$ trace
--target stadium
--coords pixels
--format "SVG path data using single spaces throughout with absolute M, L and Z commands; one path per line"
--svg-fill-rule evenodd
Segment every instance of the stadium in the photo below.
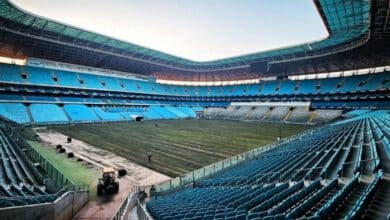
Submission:
M 145 219 L 167 220 L 171 219 L 202 220 L 243 219 L 390 219 L 390 0 L 315 0 L 311 1 L 328 35 L 322 39 L 268 50 L 206 61 L 197 61 L 83 29 L 29 12 L 9 0 L 0 1 L 0 219 Z

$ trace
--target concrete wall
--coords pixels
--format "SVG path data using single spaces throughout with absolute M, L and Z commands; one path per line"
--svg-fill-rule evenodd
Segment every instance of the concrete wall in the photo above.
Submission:
M 57 200 L 56 199 L 54 212 L 55 218 L 57 220 L 64 220 L 71 219 L 88 201 L 88 192 L 86 191 L 83 191 L 79 192 L 71 192 L 66 194 L 61 198 Z
M 50 203 L 39 204 L 33 205 L 23 206 L 4 208 L 0 209 L 0 220 L 24 220 L 28 219 L 45 220 L 68 220 L 72 218 L 88 201 L 88 191 L 81 191 L 79 192 L 70 192 L 66 193 L 55 201 L 56 202 Z
M 35 219 L 44 220 L 55 219 L 55 215 L 54 214 L 55 212 L 54 203 L 46 203 L 44 204 L 32 205 L 15 207 L 7 208 L 0 209 L 0 219 L 5 220 L 18 220 Z

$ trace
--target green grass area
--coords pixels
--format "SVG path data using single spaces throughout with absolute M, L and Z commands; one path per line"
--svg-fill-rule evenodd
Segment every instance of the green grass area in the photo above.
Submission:
M 164 174 L 173 177 L 192 171 L 207 165 L 244 152 L 254 148 L 274 142 L 279 135 L 279 128 L 283 137 L 287 137 L 311 128 L 303 125 L 264 123 L 231 121 L 201 120 L 166 120 L 164 121 L 125 122 L 111 123 L 87 124 L 52 126 L 50 128 L 69 136 L 86 142 L 100 148 L 108 150 L 141 165 L 145 166 Z M 152 152 L 152 163 L 147 162 L 147 152 Z
M 54 166 L 65 176 L 71 180 L 77 185 L 88 185 L 90 192 L 90 198 L 94 198 L 96 194 L 96 184 L 97 180 L 101 175 L 100 171 L 95 168 L 90 168 L 83 164 L 85 162 L 80 162 L 73 158 L 67 158 L 66 154 L 60 154 L 56 152 L 54 148 L 42 146 L 39 142 L 35 141 L 28 141 L 31 146 L 35 149 Z

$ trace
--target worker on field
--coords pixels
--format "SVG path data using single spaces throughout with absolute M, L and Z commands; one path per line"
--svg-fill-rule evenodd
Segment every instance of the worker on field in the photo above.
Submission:
M 156 200 L 157 197 L 155 193 L 156 190 L 154 185 L 152 185 L 150 189 L 150 197 L 154 196 Z
M 151 163 L 151 159 L 152 155 L 150 151 L 148 152 L 147 153 L 148 162 Z
M 140 190 L 138 194 L 138 198 L 141 203 L 143 203 L 145 199 L 147 196 L 146 191 L 145 193 L 145 189 L 141 189 L 143 190 Z

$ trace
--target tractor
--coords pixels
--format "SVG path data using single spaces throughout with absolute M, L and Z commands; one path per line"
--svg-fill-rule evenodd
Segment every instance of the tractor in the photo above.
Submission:
M 97 185 L 97 195 L 103 195 L 103 191 L 104 192 L 107 194 L 114 194 L 118 192 L 119 188 L 119 183 L 120 182 L 116 181 L 115 170 L 111 167 L 104 167 L 102 171 L 102 178 L 99 178 Z

